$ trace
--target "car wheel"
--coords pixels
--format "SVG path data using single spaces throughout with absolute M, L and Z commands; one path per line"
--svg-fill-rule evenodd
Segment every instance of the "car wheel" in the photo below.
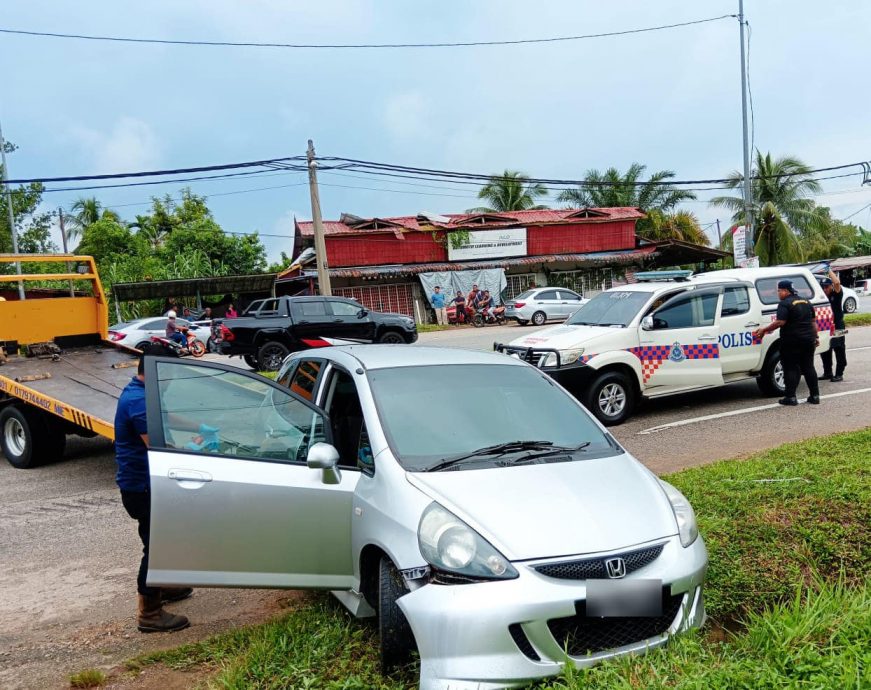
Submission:
M 595 380 L 589 390 L 585 404 L 592 413 L 605 425 L 617 425 L 626 420 L 631 414 L 634 407 L 634 389 L 628 377 L 622 373 L 615 371 L 603 373 Z
M 206 346 L 208 353 L 218 353 L 218 348 L 217 343 L 214 336 L 210 336 L 207 341 Z
M 404 344 L 405 340 L 401 334 L 394 331 L 388 331 L 379 336 L 378 342 L 384 344 Z
M 855 299 L 850 297 L 843 301 L 843 308 L 844 312 L 849 313 L 854 313 L 857 309 L 857 303 Z
M 537 326 L 542 326 L 546 323 L 547 319 L 545 312 L 541 311 L 536 311 L 532 316 L 532 323 Z
M 259 364 L 255 356 L 249 354 L 243 356 L 243 359 L 248 366 L 255 371 L 259 370 Z
M 21 469 L 33 468 L 50 461 L 58 460 L 62 457 L 65 447 L 66 437 L 59 427 L 46 419 L 43 413 L 36 410 L 7 406 L 0 414 L 0 446 L 8 461 L 15 467 Z
M 380 661 L 382 674 L 388 674 L 398 667 L 408 662 L 415 646 L 413 633 L 407 620 L 397 604 L 398 599 L 409 591 L 406 586 L 403 577 L 389 559 L 381 558 L 379 569 L 378 612 L 378 624 L 380 643 Z
M 757 379 L 757 383 L 762 393 L 768 396 L 777 396 L 782 395 L 785 391 L 785 377 L 780 353 L 778 349 L 774 349 L 769 354 L 761 372 Z
M 269 341 L 262 345 L 258 352 L 257 361 L 263 371 L 277 371 L 280 367 L 284 359 L 289 353 L 289 349 L 282 343 L 275 341 Z
M 139 350 L 143 350 L 151 344 L 151 341 L 145 340 L 147 341 L 142 341 L 138 343 L 135 347 L 135 348 Z

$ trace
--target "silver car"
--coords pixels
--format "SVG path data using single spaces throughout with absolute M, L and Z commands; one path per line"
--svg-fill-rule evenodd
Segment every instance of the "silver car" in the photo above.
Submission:
M 142 349 L 149 344 L 152 336 L 165 337 L 168 318 L 164 316 L 135 319 L 131 321 L 110 325 L 108 333 L 110 340 L 125 346 L 138 349 Z M 210 335 L 209 328 L 200 327 L 182 318 L 177 318 L 176 323 L 178 327 L 192 328 L 195 336 L 205 345 Z
M 517 321 L 519 325 L 525 325 L 531 322 L 537 326 L 542 326 L 549 320 L 564 320 L 589 300 L 575 292 L 566 288 L 545 287 L 528 290 L 505 303 L 505 318 Z
M 360 345 L 294 353 L 284 362 L 276 382 L 221 364 L 162 358 L 146 358 L 152 511 L 148 583 L 152 585 L 307 588 L 329 589 L 356 617 L 378 616 L 382 667 L 387 672 L 417 648 L 420 655 L 420 688 L 502 688 L 559 673 L 566 662 L 584 667 L 613 656 L 644 651 L 666 643 L 671 635 L 702 624 L 705 618 L 702 590 L 708 558 L 692 509 L 684 496 L 636 461 L 575 399 L 533 366 L 494 353 L 388 345 Z

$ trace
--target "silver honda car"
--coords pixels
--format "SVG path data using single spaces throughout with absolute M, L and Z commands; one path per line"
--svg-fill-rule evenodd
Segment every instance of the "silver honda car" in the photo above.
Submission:
M 274 382 L 227 365 L 162 358 L 145 358 L 152 502 L 149 585 L 314 588 L 330 590 L 356 617 L 378 616 L 382 668 L 386 672 L 419 651 L 421 688 L 504 688 L 559 673 L 566 662 L 585 667 L 607 658 L 661 646 L 674 634 L 702 624 L 705 618 L 702 590 L 708 556 L 691 507 L 682 494 L 640 464 L 566 391 L 532 365 L 491 353 L 397 345 L 366 345 L 315 349 L 289 356 Z

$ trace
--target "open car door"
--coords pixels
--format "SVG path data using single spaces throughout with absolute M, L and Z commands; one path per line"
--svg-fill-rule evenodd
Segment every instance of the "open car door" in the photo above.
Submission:
M 326 470 L 308 468 L 306 460 L 314 443 L 331 443 L 329 420 L 320 409 L 264 377 L 221 364 L 148 357 L 145 366 L 152 506 L 148 585 L 230 586 L 346 589 L 352 585 L 353 567 L 351 552 L 351 503 L 359 472 L 333 473 L 331 483 L 324 483 Z

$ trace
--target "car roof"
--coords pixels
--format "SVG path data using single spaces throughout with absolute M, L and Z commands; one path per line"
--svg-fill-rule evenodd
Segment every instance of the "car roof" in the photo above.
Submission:
M 523 362 L 507 356 L 491 352 L 453 348 L 442 348 L 414 345 L 390 345 L 366 344 L 362 345 L 339 346 L 305 351 L 304 356 L 319 357 L 336 362 L 350 368 L 361 365 L 368 370 L 392 368 L 460 364 L 526 366 Z

